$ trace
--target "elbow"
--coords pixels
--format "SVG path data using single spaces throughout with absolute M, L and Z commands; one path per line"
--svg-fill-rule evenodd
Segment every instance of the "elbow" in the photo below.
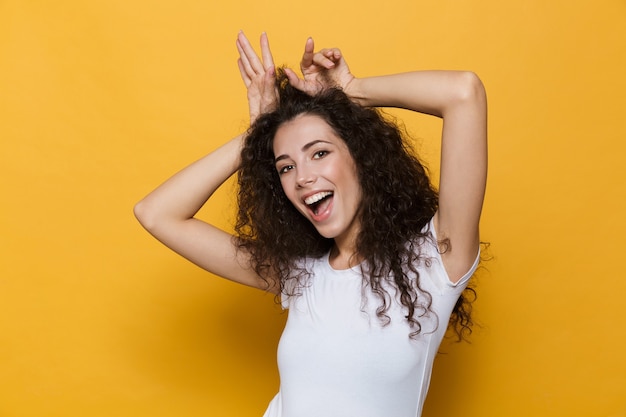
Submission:
M 135 204 L 133 211 L 134 215 L 139 222 L 145 229 L 149 231 L 153 230 L 157 222 L 155 212 L 151 207 L 149 203 L 144 199 Z
M 476 73 L 469 71 L 463 71 L 458 73 L 457 84 L 458 88 L 456 90 L 458 93 L 457 99 L 461 102 L 469 102 L 486 103 L 486 92 L 483 83 Z

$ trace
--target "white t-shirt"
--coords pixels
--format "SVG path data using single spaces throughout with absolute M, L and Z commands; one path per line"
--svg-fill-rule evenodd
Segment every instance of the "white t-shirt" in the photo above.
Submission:
M 433 244 L 427 243 L 422 248 L 422 255 L 431 258 L 429 267 L 423 262 L 418 266 L 420 286 L 432 296 L 431 314 L 426 317 L 416 317 L 422 326 L 421 333 L 414 339 L 408 337 L 412 331 L 405 318 L 407 311 L 394 296 L 395 290 L 389 291 L 392 297 L 388 315 L 392 320 L 386 327 L 376 315 L 376 309 L 380 304 L 380 299 L 370 292 L 363 298 L 363 280 L 360 267 L 344 270 L 335 270 L 330 266 L 328 256 L 307 261 L 307 268 L 313 274 L 299 296 L 283 297 L 283 306 L 289 309 L 289 316 L 278 347 L 278 363 L 281 383 L 279 392 L 270 403 L 263 417 L 419 417 L 429 385 L 433 362 L 446 329 L 452 309 L 478 264 L 478 256 L 472 267 L 458 283 L 452 284 L 444 269 L 441 258 Z

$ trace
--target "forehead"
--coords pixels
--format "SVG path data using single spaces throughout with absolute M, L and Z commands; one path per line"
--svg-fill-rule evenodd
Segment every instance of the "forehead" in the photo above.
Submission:
M 287 154 L 295 152 L 310 142 L 319 140 L 331 143 L 341 147 L 347 148 L 344 141 L 340 138 L 331 126 L 323 119 L 316 115 L 303 114 L 289 121 L 284 123 L 277 129 L 273 143 L 274 155 Z

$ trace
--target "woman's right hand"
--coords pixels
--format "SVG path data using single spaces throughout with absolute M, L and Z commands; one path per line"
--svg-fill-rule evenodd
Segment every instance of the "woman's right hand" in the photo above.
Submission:
M 247 89 L 247 94 L 249 106 L 251 125 L 262 114 L 274 110 L 278 102 L 278 93 L 275 82 L 276 80 L 276 74 L 272 55 L 270 50 L 269 43 L 266 33 L 262 33 L 260 38 L 262 61 L 258 56 L 243 32 L 239 32 L 236 43 L 239 54 L 238 65 L 241 76 Z
M 314 42 L 312 38 L 308 38 L 305 45 L 305 50 L 300 65 L 303 76 L 301 80 L 293 70 L 286 68 L 285 72 L 291 85 L 296 88 L 308 94 L 313 95 L 327 88 L 334 87 L 338 87 L 346 91 L 349 85 L 355 78 L 351 73 L 347 64 L 341 52 L 338 48 L 327 48 L 323 49 L 318 52 L 314 52 Z

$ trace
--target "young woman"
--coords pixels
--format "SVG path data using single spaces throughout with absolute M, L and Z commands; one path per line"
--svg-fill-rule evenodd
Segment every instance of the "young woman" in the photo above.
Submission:
M 148 231 L 169 247 L 210 272 L 230 280 L 275 293 L 290 314 L 277 351 L 282 386 L 264 416 L 310 417 L 419 417 L 429 384 L 433 360 L 449 322 L 461 337 L 471 324 L 467 303 L 462 294 L 479 261 L 479 222 L 485 188 L 487 164 L 486 97 L 481 81 L 471 72 L 423 71 L 368 78 L 353 77 L 339 49 L 325 49 L 315 53 L 312 39 L 307 40 L 301 64 L 303 79 L 287 68 L 276 73 L 266 34 L 261 35 L 261 58 L 256 53 L 242 32 L 237 39 L 240 72 L 248 91 L 251 129 L 179 172 L 138 203 L 134 213 Z M 440 184 L 437 192 L 431 185 L 424 166 L 411 154 L 398 129 L 373 107 L 399 107 L 443 118 Z M 235 236 L 193 217 L 223 182 L 238 171 L 239 205 Z

